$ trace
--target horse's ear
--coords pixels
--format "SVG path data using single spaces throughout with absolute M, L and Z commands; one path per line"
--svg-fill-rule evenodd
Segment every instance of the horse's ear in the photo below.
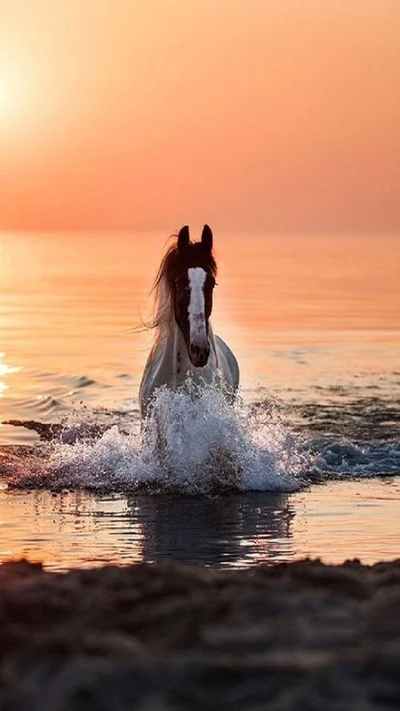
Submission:
M 206 249 L 207 251 L 211 253 L 213 244 L 213 235 L 210 227 L 206 224 L 207 225 L 204 225 L 201 238 L 201 242 Z
M 180 251 L 184 249 L 189 245 L 190 239 L 189 231 L 189 227 L 187 225 L 183 227 L 182 227 L 180 231 L 179 232 L 177 242 L 178 251 Z

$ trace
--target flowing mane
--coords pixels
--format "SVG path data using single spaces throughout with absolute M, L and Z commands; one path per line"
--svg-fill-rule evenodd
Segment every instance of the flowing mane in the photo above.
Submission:
M 217 266 L 214 256 L 206 253 L 201 243 L 190 241 L 186 248 L 184 258 L 179 252 L 176 243 L 169 247 L 162 260 L 151 291 L 154 295 L 153 317 L 144 324 L 146 328 L 156 330 L 155 338 L 150 355 L 151 358 L 159 344 L 163 339 L 168 331 L 174 318 L 172 292 L 183 261 L 186 268 L 190 266 L 201 266 L 206 268 L 215 280 L 217 272 Z M 173 235 L 173 239 L 177 239 L 177 235 Z

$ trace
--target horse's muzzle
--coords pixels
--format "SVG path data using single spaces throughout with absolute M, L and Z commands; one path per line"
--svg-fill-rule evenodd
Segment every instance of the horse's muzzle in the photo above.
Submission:
M 207 344 L 206 346 L 202 347 L 195 344 L 190 344 L 189 349 L 189 355 L 191 362 L 194 367 L 203 367 L 207 365 L 210 353 L 210 346 Z

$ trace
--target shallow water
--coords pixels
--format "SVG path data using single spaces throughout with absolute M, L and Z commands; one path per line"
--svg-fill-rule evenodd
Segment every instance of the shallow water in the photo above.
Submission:
M 174 557 L 211 564 L 245 566 L 257 562 L 316 555 L 333 562 L 356 556 L 367 562 L 399 555 L 400 545 L 395 512 L 398 508 L 400 463 L 399 407 L 400 303 L 400 240 L 395 237 L 310 237 L 222 236 L 216 239 L 219 273 L 213 317 L 214 330 L 227 340 L 240 360 L 242 383 L 240 399 L 232 411 L 212 392 L 205 390 L 195 404 L 184 396 L 161 392 L 157 405 L 166 446 L 162 460 L 158 453 L 154 420 L 141 434 L 136 395 L 151 334 L 130 332 L 149 312 L 148 292 L 166 240 L 160 235 L 0 235 L 0 394 L 1 420 L 14 422 L 0 426 L 0 470 L 4 489 L 0 494 L 0 559 L 23 555 L 43 559 L 49 567 L 92 565 L 100 561 L 126 562 Z
M 96 494 L 84 491 L 64 491 L 56 495 L 46 491 L 0 491 L 2 518 L 0 522 L 1 560 L 24 556 L 33 561 L 44 560 L 48 569 L 66 569 L 77 565 L 88 566 L 109 563 L 122 564 L 173 559 L 204 564 L 242 568 L 258 563 L 269 563 L 294 560 L 305 556 L 318 557 L 329 563 L 339 563 L 346 559 L 358 558 L 367 563 L 399 557 L 399 535 L 398 514 L 400 502 L 400 478 L 390 480 L 343 482 L 332 482 L 300 492 L 288 494 L 251 492 L 226 495 L 218 498 L 186 497 L 162 494 L 152 495 Z

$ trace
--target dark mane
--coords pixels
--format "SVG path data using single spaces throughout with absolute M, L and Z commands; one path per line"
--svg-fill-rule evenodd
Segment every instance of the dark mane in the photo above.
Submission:
M 153 317 L 143 325 L 146 329 L 158 329 L 150 356 L 156 351 L 157 346 L 164 336 L 174 317 L 171 294 L 176 279 L 180 269 L 194 267 L 203 267 L 215 280 L 217 273 L 217 266 L 213 254 L 200 242 L 189 242 L 181 254 L 175 242 L 166 252 L 161 262 L 152 289 L 155 295 Z
M 165 278 L 170 288 L 174 285 L 177 276 L 179 272 L 183 268 L 187 270 L 191 267 L 200 267 L 209 273 L 215 279 L 217 272 L 217 266 L 213 254 L 207 251 L 201 242 L 190 242 L 181 254 L 176 244 L 171 246 L 165 254 L 161 263 L 154 283 L 153 290 L 157 290 L 162 280 Z

